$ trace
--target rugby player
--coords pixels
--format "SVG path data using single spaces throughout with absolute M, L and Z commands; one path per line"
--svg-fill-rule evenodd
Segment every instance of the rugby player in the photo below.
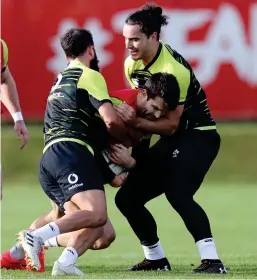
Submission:
M 200 205 L 194 200 L 194 196 L 201 185 L 205 176 L 216 157 L 220 147 L 220 137 L 216 129 L 216 125 L 211 115 L 207 102 L 206 95 L 188 62 L 176 51 L 160 40 L 161 27 L 168 24 L 167 16 L 162 14 L 162 8 L 154 5 L 145 5 L 143 8 L 129 15 L 125 22 L 123 30 L 126 47 L 131 53 L 125 62 L 125 74 L 133 89 L 140 87 L 156 72 L 163 72 L 172 73 L 177 79 L 180 89 L 180 103 L 175 111 L 170 111 L 162 118 L 155 121 L 138 118 L 134 121 L 134 127 L 147 132 L 161 135 L 160 140 L 139 159 L 136 157 L 137 165 L 129 174 L 125 183 L 118 191 L 115 198 L 117 207 L 126 218 L 141 243 L 146 258 L 129 269 L 133 271 L 144 270 L 171 270 L 170 264 L 163 251 L 157 233 L 157 226 L 155 220 L 145 206 L 147 202 L 160 195 L 164 194 L 171 205 L 181 217 L 197 246 L 202 263 L 192 271 L 199 273 L 227 273 L 217 253 L 208 217 Z M 125 103 L 119 112 L 125 122 L 128 109 Z M 141 145 L 149 147 L 149 142 Z
M 158 76 L 157 82 L 160 84 L 156 85 L 154 89 L 146 83 L 142 89 L 136 90 L 124 90 L 114 91 L 110 93 L 112 103 L 118 106 L 124 102 L 134 108 L 138 115 L 150 119 L 156 119 L 161 117 L 166 113 L 167 108 L 175 110 L 179 97 L 179 89 L 178 84 L 174 76 L 170 75 L 157 73 L 151 77 Z M 2 254 L 2 267 L 10 269 L 22 269 L 26 264 L 24 257 L 24 251 L 21 245 L 18 243 L 8 251 Z M 115 240 L 115 231 L 109 219 L 107 223 L 103 228 L 103 232 L 100 238 L 92 245 L 91 249 L 97 250 L 107 248 Z M 136 163 L 130 155 L 125 147 L 121 145 L 116 145 L 112 147 L 114 159 L 115 157 L 115 152 L 119 152 L 119 159 L 123 159 L 120 163 L 128 169 L 132 167 Z M 49 222 L 54 221 L 59 218 L 58 208 L 56 206 L 51 212 L 40 217 L 30 226 L 31 229 L 35 229 Z M 66 247 L 71 234 L 63 234 L 46 241 L 44 246 L 57 247 L 59 246 Z M 98 155 L 102 153 L 96 153 L 97 161 L 100 165 L 101 170 L 106 183 L 114 181 L 115 174 L 110 170 L 108 171 L 104 163 L 105 161 Z M 71 201 L 65 203 L 64 207 L 68 213 L 79 210 Z M 40 272 L 44 272 L 44 260 L 41 253 L 41 267 Z M 161 84 L 160 81 L 160 76 L 164 77 Z M 168 95 L 168 91 L 172 91 L 172 95 Z M 121 182 L 122 178 L 117 178 Z M 85 251 L 90 248 L 84 248 Z M 58 273 L 53 270 L 54 274 Z M 142 134 L 138 136 L 142 138 Z M 64 209 L 60 204 L 60 208 Z M 87 234 L 91 234 L 89 230 Z
M 14 130 L 16 134 L 18 139 L 21 140 L 21 144 L 20 149 L 24 148 L 28 141 L 28 137 L 29 137 L 27 129 L 23 118 L 21 109 L 17 90 L 15 82 L 8 66 L 8 49 L 7 45 L 2 38 L 0 43 L 1 53 L 1 87 L 0 91 L 1 95 L 1 100 L 11 115 L 14 121 Z M 2 174 L 0 174 L 1 178 L 0 179 L 0 199 L 2 199 Z M 2 173 L 1 166 L 0 167 L 0 173 Z
M 33 231 L 29 230 L 24 230 L 19 233 L 19 238 L 26 253 L 29 265 L 34 269 L 40 270 L 39 254 L 44 242 L 49 239 L 63 233 L 80 231 L 70 237 L 68 245 L 58 260 L 63 260 L 71 258 L 74 263 L 84 246 L 91 247 L 89 243 L 93 243 L 99 238 L 100 230 L 95 230 L 88 240 L 82 244 L 78 244 L 79 239 L 83 237 L 85 228 L 96 228 L 104 226 L 107 221 L 107 212 L 103 178 L 94 156 L 94 150 L 103 150 L 108 147 L 111 135 L 118 142 L 127 144 L 130 140 L 127 134 L 127 129 L 114 108 L 111 101 L 104 78 L 98 71 L 92 70 L 92 63 L 97 61 L 92 35 L 89 31 L 79 28 L 71 28 L 61 38 L 61 45 L 68 60 L 69 64 L 59 75 L 50 92 L 47 103 L 44 121 L 44 139 L 45 145 L 39 168 L 39 180 L 43 190 L 51 200 L 63 204 L 67 201 L 72 201 L 79 210 L 66 215 L 59 219 Z M 64 274 L 71 273 L 85 275 L 74 264 L 67 266 L 60 266 L 61 262 L 55 262 L 54 267 Z

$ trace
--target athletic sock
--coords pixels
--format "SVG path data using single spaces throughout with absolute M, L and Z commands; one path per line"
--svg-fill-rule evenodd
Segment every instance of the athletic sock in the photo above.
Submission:
M 157 260 L 165 258 L 164 252 L 160 243 L 160 241 L 159 240 L 156 244 L 149 246 L 142 246 L 144 253 L 146 259 L 151 260 Z
M 31 232 L 31 235 L 38 237 L 40 237 L 44 243 L 47 240 L 60 234 L 60 231 L 56 223 L 52 222 L 42 227 Z
M 215 240 L 211 237 L 212 238 L 207 238 L 200 240 L 197 242 L 196 243 L 201 259 L 202 260 L 206 259 L 213 260 L 217 260 L 219 259 L 216 248 L 214 241 Z
M 78 257 L 77 251 L 73 248 L 72 247 L 69 247 L 65 248 L 63 252 L 59 258 L 58 261 L 60 263 L 64 266 L 68 266 L 74 264 L 76 261 Z

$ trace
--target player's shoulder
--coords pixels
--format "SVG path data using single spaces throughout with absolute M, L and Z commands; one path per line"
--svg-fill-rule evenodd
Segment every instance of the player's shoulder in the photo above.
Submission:
M 101 82 L 105 82 L 105 80 L 101 73 L 90 68 L 86 66 L 86 65 L 79 61 L 73 61 L 65 68 L 64 72 L 65 71 L 69 69 L 74 69 L 74 70 L 78 69 L 82 70 L 82 73 L 80 79 L 82 80 L 86 80 L 94 83 Z
M 3 53 L 4 54 L 8 54 L 8 48 L 6 43 L 2 38 L 1 40 L 1 49 Z
M 85 66 L 83 68 L 83 76 L 94 83 L 101 83 L 105 82 L 105 80 L 102 74 L 99 72 Z
M 129 96 L 137 96 L 137 95 L 140 90 L 141 89 L 135 89 L 128 88 L 124 89 L 114 90 L 110 91 L 110 96 L 119 98 L 125 101 L 126 101 L 126 97 Z
M 168 44 L 163 43 L 164 47 L 165 47 L 165 51 L 167 52 L 169 56 L 173 58 L 178 62 L 185 67 L 185 68 L 190 69 L 190 66 L 188 62 L 178 51 L 173 48 Z
M 6 43 L 1 37 L 0 41 L 1 39 L 1 47 L 6 48 L 8 48 Z
M 8 47 L 6 43 L 2 38 L 1 41 L 1 55 L 4 57 L 8 56 Z
M 85 89 L 90 92 L 97 92 L 98 95 L 104 94 L 108 93 L 107 86 L 107 84 L 103 76 L 100 72 L 94 70 L 84 65 L 81 65 L 79 68 L 83 70 L 78 82 L 78 87 L 84 89 Z
M 1 52 L 0 51 L 1 59 L 1 68 L 3 72 L 5 68 L 6 68 L 8 60 L 8 48 L 6 43 L 1 37 L 1 46 L 0 44 Z

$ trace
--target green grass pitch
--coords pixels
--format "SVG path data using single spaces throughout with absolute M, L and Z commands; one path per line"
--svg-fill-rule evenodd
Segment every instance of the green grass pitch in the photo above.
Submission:
M 78 263 L 82 270 L 88 274 L 88 278 L 114 278 L 149 279 L 154 278 L 179 279 L 221 278 L 221 275 L 195 275 L 191 273 L 192 268 L 199 264 L 199 257 L 193 241 L 180 218 L 163 197 L 158 198 L 148 204 L 154 216 L 158 222 L 160 239 L 166 254 L 172 264 L 172 272 L 148 273 L 127 272 L 126 268 L 143 259 L 141 247 L 125 220 L 116 208 L 113 200 L 116 190 L 108 188 L 108 211 L 117 233 L 117 238 L 110 248 L 100 251 L 88 251 L 84 256 L 80 257 Z M 257 207 L 256 201 L 257 193 L 256 185 L 215 185 L 209 184 L 203 186 L 196 197 L 209 214 L 217 247 L 221 258 L 228 267 L 230 273 L 222 278 L 250 279 L 257 278 L 257 225 L 256 221 Z M 28 227 L 37 216 L 47 211 L 50 206 L 49 202 L 37 185 L 32 186 L 19 185 L 10 187 L 6 186 L 4 200 L 2 204 L 2 251 L 11 247 L 15 242 L 15 234 L 21 229 Z M 33 274 L 21 271 L 2 271 L 2 278 L 46 278 L 51 277 L 51 270 L 53 262 L 57 259 L 61 252 L 61 248 L 50 248 L 46 253 L 46 261 L 47 271 L 43 274 Z

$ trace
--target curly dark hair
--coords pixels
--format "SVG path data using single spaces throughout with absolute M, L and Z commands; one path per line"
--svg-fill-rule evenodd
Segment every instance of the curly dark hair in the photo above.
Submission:
M 175 110 L 179 103 L 180 95 L 180 90 L 178 82 L 175 76 L 171 74 L 165 73 L 158 73 L 154 74 L 148 79 L 143 87 L 146 91 L 147 93 L 148 99 L 153 99 L 157 97 L 158 96 L 164 99 L 164 100 L 167 104 L 169 110 Z
M 88 30 L 81 28 L 70 28 L 65 34 L 61 36 L 60 41 L 62 47 L 66 56 L 72 59 L 74 59 L 84 53 L 88 47 L 94 45 L 92 34 Z
M 139 25 L 141 28 L 141 32 L 143 32 L 148 38 L 155 32 L 157 32 L 157 39 L 159 40 L 161 29 L 161 27 L 168 24 L 168 18 L 167 16 L 162 14 L 162 8 L 160 7 L 155 6 L 155 4 L 145 4 L 141 9 L 129 15 L 126 20 L 125 23 L 129 25 Z

